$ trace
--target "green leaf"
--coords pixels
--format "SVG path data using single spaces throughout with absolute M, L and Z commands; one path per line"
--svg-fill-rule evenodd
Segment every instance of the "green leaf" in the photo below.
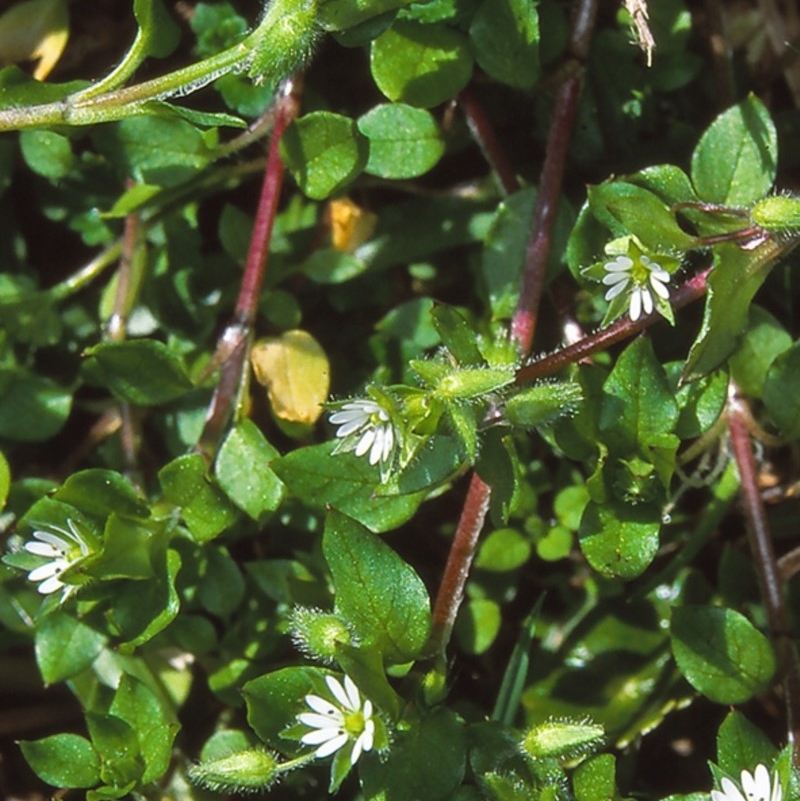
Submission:
M 281 735 L 284 731 L 295 723 L 297 714 L 307 709 L 302 701 L 307 694 L 319 692 L 318 688 L 329 671 L 310 667 L 290 667 L 277 670 L 247 682 L 242 689 L 247 708 L 247 719 L 249 724 L 260 738 L 271 747 L 285 754 L 293 755 L 306 749 Z
M 295 121 L 287 130 L 281 140 L 280 149 L 283 160 L 298 185 L 307 196 L 314 199 L 323 199 L 333 194 L 354 180 L 362 171 L 367 164 L 369 148 L 368 141 L 359 131 L 355 121 L 347 117 L 325 111 L 309 113 Z
M 42 442 L 55 435 L 63 426 L 70 412 L 72 404 L 72 394 L 49 379 L 24 370 L 13 368 L 0 368 L 0 436 L 13 441 Z
M 392 758 L 386 761 L 372 760 L 359 767 L 365 801 L 393 801 L 397 799 L 424 799 L 428 801 L 438 801 L 450 798 L 462 781 L 465 769 L 467 740 L 465 726 L 451 710 L 439 708 L 434 710 L 406 732 L 398 733 L 392 745 Z
M 159 471 L 159 479 L 166 499 L 180 507 L 182 517 L 194 537 L 201 543 L 210 540 L 232 525 L 238 516 L 228 498 L 206 477 L 206 465 L 203 457 L 198 454 L 188 454 L 171 461 Z
M 375 495 L 376 486 L 380 480 L 377 469 L 369 464 L 366 459 L 357 457 L 350 453 L 342 453 L 332 457 L 331 452 L 335 445 L 333 441 L 298 449 L 271 463 L 272 468 L 286 485 L 291 494 L 313 509 L 323 511 L 328 507 L 336 509 L 358 520 L 372 531 L 379 532 L 391 530 L 411 518 L 427 493 L 421 492 L 395 497 L 381 497 Z
M 748 700 L 767 685 L 775 672 L 775 657 L 769 642 L 744 616 L 733 610 L 715 607 L 690 605 L 673 608 L 671 630 L 672 651 L 681 671 L 692 686 L 714 702 L 722 704 L 738 704 Z
M 85 355 L 89 358 L 83 367 L 92 380 L 103 383 L 122 400 L 139 405 L 153 405 L 165 403 L 187 393 L 193 386 L 181 358 L 160 341 L 145 339 L 120 342 L 106 342 L 87 349 Z
M 428 595 L 424 585 L 416 572 L 374 534 L 355 521 L 333 510 L 327 518 L 322 545 L 325 558 L 330 568 L 335 588 L 335 610 L 352 626 L 363 647 L 373 647 L 380 651 L 388 663 L 404 663 L 417 657 L 428 637 L 430 626 L 430 612 Z
M 556 383 L 543 383 L 536 386 L 521 390 L 506 401 L 504 408 L 504 416 L 511 425 L 521 428 L 529 429 L 550 424 L 562 416 L 574 414 L 582 399 L 582 389 L 578 382 L 558 382 Z
M 318 22 L 325 30 L 347 32 L 347 30 L 378 16 L 407 5 L 413 0 L 326 0 L 320 6 L 318 12 Z
M 31 767 L 42 780 L 54 786 L 64 788 L 87 788 L 97 785 L 100 780 L 100 759 L 92 744 L 83 737 L 72 734 L 60 734 L 34 741 L 21 741 L 20 746 L 23 754 Z
M 572 777 L 574 794 L 576 801 L 611 801 L 617 797 L 616 782 L 616 760 L 612 754 L 601 754 L 585 761 L 580 764 Z
M 145 582 L 135 581 L 122 581 L 115 587 L 114 606 L 108 612 L 109 622 L 117 629 L 125 647 L 136 647 L 151 639 L 169 625 L 175 618 L 180 608 L 180 601 L 175 585 L 175 579 L 181 567 L 181 558 L 177 551 L 168 550 L 162 559 L 162 564 L 157 567 L 155 578 Z
M 46 178 L 53 180 L 58 180 L 67 176 L 73 168 L 75 161 L 70 141 L 67 137 L 50 131 L 40 130 L 25 130 L 20 133 L 20 148 L 25 161 L 32 171 Z
M 751 397 L 758 398 L 762 397 L 768 372 L 775 359 L 790 348 L 792 344 L 791 336 L 775 317 L 757 305 L 749 307 L 747 327 L 738 347 L 729 360 L 731 375 L 742 392 Z
M 101 757 L 101 780 L 112 787 L 121 788 L 140 778 L 144 768 L 144 763 L 139 751 L 139 742 L 134 728 L 125 721 L 113 716 L 88 712 L 85 717 L 92 742 Z
M 769 368 L 764 385 L 763 399 L 767 410 L 785 438 L 794 439 L 800 435 L 800 342 L 795 342 L 792 347 L 777 357 Z
M 454 629 L 454 633 L 460 646 L 466 653 L 474 655 L 481 654 L 488 650 L 496 638 L 500 629 L 501 619 L 501 611 L 499 605 L 494 600 L 477 598 L 469 600 L 461 606 Z
M 483 363 L 483 358 L 477 344 L 477 334 L 463 314 L 452 306 L 437 303 L 430 312 L 435 329 L 438 333 L 442 343 L 460 366 L 476 366 Z
M 285 487 L 268 464 L 279 456 L 278 451 L 270 444 L 252 421 L 245 420 L 230 431 L 220 448 L 215 462 L 215 474 L 220 486 L 234 503 L 254 520 L 258 520 L 267 513 L 276 511 L 285 495 Z
M 56 612 L 42 619 L 36 632 L 35 642 L 36 658 L 45 683 L 52 684 L 71 678 L 90 665 L 103 649 L 107 641 L 106 637 L 100 632 L 64 613 Z
M 74 506 L 87 514 L 102 518 L 114 513 L 126 516 L 145 518 L 150 514 L 148 507 L 132 484 L 129 479 L 114 471 L 94 468 L 73 473 L 53 495 L 54 499 Z
M 644 451 L 661 435 L 672 432 L 679 418 L 679 409 L 670 388 L 664 371 L 655 355 L 650 339 L 642 337 L 635 340 L 625 349 L 604 384 L 599 426 L 604 441 L 612 452 L 628 453 L 637 449 Z
M 602 222 L 607 214 L 612 216 L 622 227 L 625 232 L 633 235 L 649 250 L 658 253 L 669 253 L 675 250 L 684 251 L 696 246 L 694 238 L 682 230 L 667 205 L 653 193 L 641 187 L 621 181 L 611 180 L 597 186 L 588 187 L 588 200 L 593 212 Z
M 717 763 L 723 771 L 738 778 L 740 771 L 745 767 L 752 769 L 756 764 L 772 765 L 776 755 L 776 749 L 762 731 L 749 722 L 742 713 L 734 710 L 725 717 L 717 733 Z
M 245 584 L 241 573 L 236 563 L 224 548 L 209 547 L 206 551 L 206 558 L 205 568 L 198 589 L 198 600 L 205 609 L 219 617 L 226 618 L 240 605 L 245 593 Z
M 473 18 L 469 31 L 476 59 L 481 68 L 494 79 L 519 89 L 530 90 L 538 80 L 540 71 L 538 46 L 539 40 L 539 23 L 535 0 L 485 0 L 479 7 Z
M 703 134 L 692 156 L 691 177 L 698 194 L 704 201 L 732 206 L 747 206 L 760 199 L 770 191 L 775 179 L 778 148 L 777 135 L 769 112 L 755 95 L 750 95 L 746 100 L 722 113 Z
M 146 764 L 140 781 L 144 784 L 160 778 L 169 767 L 173 741 L 180 727 L 172 711 L 165 706 L 148 687 L 132 676 L 123 673 L 109 710 L 109 714 L 128 723 L 136 734 L 139 750 Z
M 750 303 L 782 251 L 780 244 L 771 240 L 752 250 L 744 250 L 734 243 L 724 243 L 716 247 L 716 265 L 708 280 L 708 291 L 701 330 L 691 348 L 683 373 L 682 380 L 688 382 L 695 380 L 720 367 L 736 348 L 747 323 Z
M 171 111 L 170 116 L 142 116 L 122 120 L 118 124 L 100 129 L 93 134 L 99 150 L 128 177 L 132 177 L 143 183 L 162 186 L 173 186 L 193 177 L 197 171 L 208 165 L 213 160 L 214 154 L 204 134 L 187 121 L 176 117 Z
M 496 529 L 484 539 L 480 546 L 475 561 L 475 567 L 492 572 L 505 572 L 519 568 L 528 560 L 531 554 L 531 542 L 515 529 L 510 528 Z
M 664 365 L 670 385 L 675 393 L 675 398 L 680 409 L 680 416 L 675 428 L 676 435 L 682 440 L 698 437 L 705 432 L 718 420 L 727 400 L 729 377 L 726 371 L 718 370 L 702 379 L 687 385 L 679 386 L 680 375 L 683 368 L 683 362 L 675 362 Z
M 4 454 L 0 451 L 0 509 L 5 507 L 6 502 L 11 484 L 11 474 L 8 462 Z
M 467 38 L 460 32 L 442 25 L 427 25 L 406 21 L 399 21 L 372 43 L 371 52 L 371 71 L 376 84 L 383 94 L 392 101 L 405 103 L 422 108 L 428 108 L 438 105 L 455 96 L 468 82 L 472 74 L 473 61 Z
M 661 512 L 659 507 L 647 504 L 631 505 L 616 501 L 609 504 L 588 503 L 582 517 L 579 532 L 581 549 L 592 567 L 603 575 L 631 579 L 639 575 L 650 565 L 658 549 Z
M 360 131 L 369 141 L 369 157 L 365 168 L 366 172 L 386 179 L 406 179 L 423 175 L 435 166 L 444 152 L 444 143 L 441 131 L 436 121 L 428 111 L 399 103 L 378 105 L 360 117 L 357 124 Z
M 496 427 L 485 434 L 475 469 L 480 478 L 491 487 L 490 510 L 492 522 L 498 526 L 506 525 L 509 516 L 518 503 L 522 489 L 521 484 L 522 469 L 517 455 L 512 436 L 503 434 Z

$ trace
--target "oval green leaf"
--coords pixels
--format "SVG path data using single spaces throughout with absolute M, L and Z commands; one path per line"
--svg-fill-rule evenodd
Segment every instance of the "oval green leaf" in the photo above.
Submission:
M 473 61 L 467 38 L 456 30 L 440 25 L 425 25 L 406 21 L 397 23 L 373 42 L 371 53 L 371 72 L 378 87 L 388 99 L 423 108 L 433 107 L 453 97 L 465 86 L 471 77 Z
M 25 758 L 39 777 L 49 784 L 63 788 L 89 788 L 100 782 L 100 760 L 95 750 L 89 741 L 80 736 L 72 734 L 60 734 L 35 741 L 22 741 L 20 745 Z
M 744 702 L 763 689 L 773 676 L 775 669 L 775 657 L 769 642 L 744 616 L 732 610 L 717 607 L 688 605 L 675 608 L 672 613 L 671 626 L 672 650 L 681 672 L 693 687 L 714 702 L 722 704 L 735 704 Z
M 438 125 L 429 111 L 398 103 L 378 105 L 358 119 L 358 129 L 370 140 L 369 158 L 364 171 L 383 178 L 394 179 L 405 179 L 419 176 L 427 172 L 438 162 L 444 151 L 444 142 Z
M 303 116 L 289 127 L 281 140 L 281 157 L 300 188 L 308 197 L 319 200 L 329 196 L 356 178 L 368 162 L 368 141 L 359 131 L 354 120 L 344 116 L 325 111 L 319 111 Z

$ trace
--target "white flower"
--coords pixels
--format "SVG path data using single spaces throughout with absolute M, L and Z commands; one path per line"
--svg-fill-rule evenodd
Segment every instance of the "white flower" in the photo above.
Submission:
M 325 681 L 336 702 L 311 694 L 305 696 L 305 703 L 314 711 L 298 714 L 297 721 L 313 729 L 301 737 L 302 744 L 318 746 L 315 752 L 316 758 L 324 758 L 338 751 L 348 743 L 352 741 L 352 750 L 350 756 L 350 765 L 355 765 L 362 753 L 372 750 L 374 740 L 375 722 L 372 718 L 373 709 L 370 701 L 365 699 L 362 707 L 359 691 L 350 677 L 345 675 L 343 686 L 334 676 L 326 676 Z
M 335 436 L 343 441 L 338 449 L 344 451 L 353 450 L 356 456 L 362 456 L 369 452 L 369 465 L 385 464 L 391 460 L 395 445 L 395 430 L 388 411 L 376 401 L 369 399 L 357 399 L 345 403 L 329 417 L 331 423 L 338 426 Z
M 777 774 L 772 777 L 764 764 L 757 765 L 753 774 L 744 769 L 741 773 L 741 789 L 732 781 L 726 777 L 721 780 L 721 790 L 711 790 L 711 801 L 782 801 L 782 788 Z
M 68 520 L 69 530 L 58 529 L 59 533 L 37 530 L 33 532 L 34 540 L 28 542 L 23 546 L 26 551 L 37 556 L 44 557 L 47 561 L 30 571 L 27 577 L 29 581 L 40 582 L 38 592 L 44 595 L 56 592 L 67 586 L 59 578 L 64 571 L 78 562 L 90 553 L 90 547 L 73 522 Z M 72 591 L 71 585 L 68 591 Z
M 670 277 L 669 273 L 646 256 L 642 254 L 635 260 L 628 256 L 619 255 L 612 261 L 602 265 L 606 273 L 601 282 L 610 287 L 604 297 L 609 301 L 618 296 L 631 285 L 630 293 L 629 316 L 632 321 L 636 321 L 644 310 L 645 314 L 650 314 L 654 308 L 654 300 L 653 293 L 666 300 L 669 296 L 667 287 Z

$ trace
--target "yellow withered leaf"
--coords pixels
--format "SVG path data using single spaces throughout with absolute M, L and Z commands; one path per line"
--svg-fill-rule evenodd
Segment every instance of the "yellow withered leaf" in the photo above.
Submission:
M 276 417 L 285 421 L 310 425 L 318 419 L 323 410 L 321 404 L 327 400 L 329 388 L 329 362 L 324 351 L 317 341 L 308 332 L 301 330 L 290 330 L 277 337 L 260 340 L 254 344 L 251 353 L 251 361 L 257 381 L 267 388 L 270 404 Z
M 347 197 L 330 201 L 329 208 L 331 227 L 332 244 L 335 249 L 343 252 L 352 253 L 372 235 L 377 224 L 377 215 L 359 206 Z
M 26 0 L 13 6 L 0 16 L 0 65 L 39 61 L 32 76 L 37 80 L 44 80 L 52 70 L 63 52 L 69 36 L 69 23 L 67 0 Z

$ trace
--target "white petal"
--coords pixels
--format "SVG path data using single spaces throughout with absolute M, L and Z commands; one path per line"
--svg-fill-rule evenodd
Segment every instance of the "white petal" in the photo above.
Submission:
M 753 776 L 747 771 L 742 771 L 741 778 L 742 788 L 746 797 L 754 801 L 769 801 L 771 789 L 770 776 L 768 771 L 765 765 L 759 764 L 756 768 Z
M 50 594 L 59 590 L 65 586 L 58 578 L 57 576 L 53 576 L 42 582 L 37 588 L 39 593 L 45 595 Z
M 780 781 L 780 777 L 776 774 L 773 781 L 772 790 L 770 801 L 782 801 L 782 787 Z
M 52 559 L 59 557 L 63 557 L 63 552 L 48 543 L 31 541 L 24 544 L 24 549 L 30 553 Z
M 323 729 L 316 729 L 305 734 L 301 738 L 301 743 L 308 745 L 317 745 L 322 743 L 326 743 L 344 736 L 345 740 L 348 736 L 341 729 L 333 728 L 327 728 Z
M 297 720 L 303 724 L 316 729 L 329 729 L 340 730 L 344 722 L 343 716 L 339 712 L 336 717 L 313 713 L 302 713 L 297 716 Z
M 329 420 L 332 424 L 348 423 L 354 421 L 366 422 L 369 418 L 369 415 L 360 410 L 341 410 L 330 415 Z
M 68 537 L 66 540 L 65 538 L 47 531 L 34 531 L 33 536 L 37 539 L 49 544 L 60 551 L 68 551 L 72 545 Z
M 362 746 L 364 751 L 369 751 L 372 749 L 374 741 L 375 724 L 373 720 L 366 720 L 365 727 L 360 737 L 362 740 Z
M 337 716 L 341 716 L 341 712 L 328 700 L 316 695 L 310 694 L 305 697 L 305 702 L 313 711 L 330 718 Z
M 633 291 L 631 295 L 629 313 L 630 319 L 635 322 L 641 316 L 642 298 L 642 294 L 641 289 L 637 287 Z
M 369 451 L 372 446 L 376 436 L 376 431 L 373 427 L 366 430 L 357 444 L 355 450 L 355 455 L 360 457 Z
M 365 699 L 363 708 L 362 713 L 367 725 L 371 723 L 374 728 L 374 722 L 370 721 L 371 716 L 372 718 L 373 708 L 372 703 L 369 699 Z
M 384 433 L 384 447 L 381 461 L 387 462 L 391 455 L 394 445 L 394 430 L 392 426 L 387 426 Z
M 326 684 L 338 703 L 345 708 L 349 708 L 349 700 L 346 692 L 342 685 L 335 677 L 329 675 L 325 677 Z
M 722 797 L 726 801 L 746 801 L 746 800 L 739 789 L 731 780 L 726 777 L 721 780 Z
M 604 264 L 603 267 L 607 272 L 616 272 L 629 271 L 633 265 L 633 260 L 627 256 L 617 256 L 614 261 Z
M 652 295 L 650 293 L 647 289 L 642 287 L 639 291 L 641 295 L 645 314 L 649 314 L 652 313 L 654 307 Z
M 629 275 L 626 271 L 625 273 L 607 273 L 602 279 L 602 283 L 605 285 L 627 284 L 631 280 Z
M 376 465 L 381 459 L 384 449 L 385 433 L 384 429 L 376 430 L 376 435 L 372 447 L 370 451 L 369 460 L 370 465 Z
M 37 582 L 48 579 L 62 572 L 66 565 L 62 560 L 56 560 L 39 566 L 29 572 L 27 577 L 29 581 Z
M 348 741 L 348 735 L 345 732 L 338 737 L 322 745 L 316 750 L 316 758 L 323 758 L 332 754 L 341 748 Z
M 661 297 L 665 299 L 669 298 L 669 291 L 666 285 L 660 281 L 651 276 L 650 283 L 654 291 Z
M 365 426 L 365 421 L 361 419 L 360 419 L 344 423 L 336 430 L 335 435 L 338 438 L 342 438 L 358 431 Z
M 361 701 L 359 692 L 357 687 L 353 681 L 349 676 L 345 675 L 344 678 L 344 688 L 347 694 L 348 702 L 348 708 L 353 711 L 358 711 L 361 707 Z
M 351 751 L 350 758 L 351 765 L 355 765 L 360 757 L 362 750 L 362 736 L 359 736 L 355 741 L 353 747 Z
M 605 300 L 609 301 L 619 295 L 624 291 L 627 286 L 629 282 L 626 282 L 618 284 L 612 287 L 606 292 L 604 296 Z

